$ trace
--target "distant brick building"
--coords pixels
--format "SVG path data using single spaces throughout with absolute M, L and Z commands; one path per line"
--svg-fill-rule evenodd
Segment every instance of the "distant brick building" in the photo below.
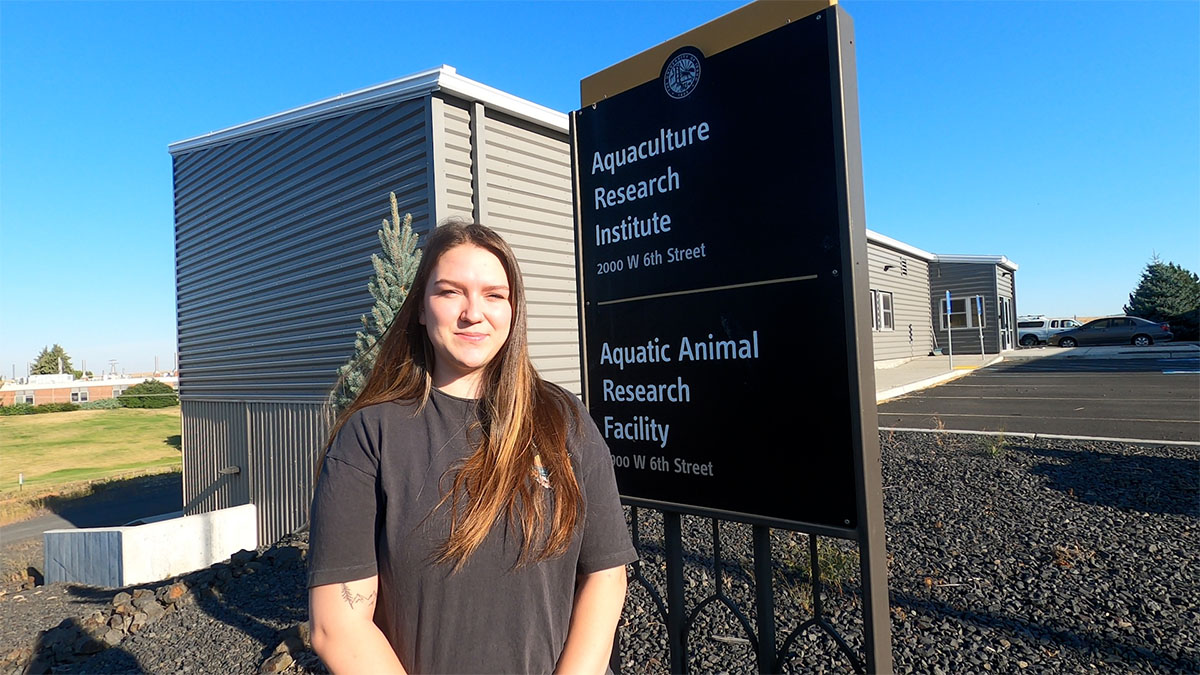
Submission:
M 18 403 L 27 403 L 37 405 L 52 403 L 81 403 L 118 397 L 128 388 L 151 378 L 148 374 L 146 377 L 134 377 L 76 380 L 69 373 L 58 375 L 33 375 L 23 381 L 7 381 L 0 388 L 0 405 L 9 406 Z M 178 377 L 173 375 L 152 378 L 178 389 Z

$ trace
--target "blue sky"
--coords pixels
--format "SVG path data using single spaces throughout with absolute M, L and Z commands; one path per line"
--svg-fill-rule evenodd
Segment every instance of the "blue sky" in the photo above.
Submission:
M 172 364 L 175 343 L 173 218 L 170 143 L 440 65 L 451 64 L 463 75 L 563 112 L 577 107 L 579 79 L 742 5 L 736 2 L 319 3 L 161 2 L 20 3 L 0 2 L 0 373 L 20 375 L 43 345 L 61 343 L 76 362 L 98 371 L 114 358 L 122 370 L 138 371 Z M 1019 312 L 1088 316 L 1118 312 L 1152 254 L 1200 272 L 1200 2 L 893 2 L 845 0 L 842 4 L 855 19 L 867 224 L 871 229 L 932 252 L 1003 255 L 1017 262 Z

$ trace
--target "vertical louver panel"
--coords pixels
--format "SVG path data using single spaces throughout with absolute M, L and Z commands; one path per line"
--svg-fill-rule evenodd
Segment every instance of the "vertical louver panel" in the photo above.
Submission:
M 329 409 L 321 404 L 247 403 L 250 476 L 249 486 L 251 501 L 257 505 L 259 543 L 270 543 L 295 530 L 307 522 L 308 511 L 314 485 L 316 464 L 330 426 Z
M 185 516 L 250 503 L 247 451 L 247 418 L 244 404 L 232 402 L 181 400 L 183 463 L 183 499 Z

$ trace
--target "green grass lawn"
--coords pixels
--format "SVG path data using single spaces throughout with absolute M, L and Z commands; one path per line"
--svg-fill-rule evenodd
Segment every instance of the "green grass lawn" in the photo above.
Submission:
M 125 408 L 0 417 L 0 501 L 18 497 L 18 475 L 24 473 L 24 496 L 52 494 L 56 491 L 75 484 L 137 473 L 177 470 L 181 467 L 181 420 L 179 407 L 155 409 L 135 409 Z

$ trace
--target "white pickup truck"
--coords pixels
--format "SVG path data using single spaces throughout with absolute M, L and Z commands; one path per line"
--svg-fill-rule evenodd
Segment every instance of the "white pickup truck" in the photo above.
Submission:
M 1021 346 L 1030 347 L 1047 342 L 1051 335 L 1080 326 L 1079 322 L 1071 318 L 1050 318 L 1040 315 L 1018 316 L 1018 341 Z

